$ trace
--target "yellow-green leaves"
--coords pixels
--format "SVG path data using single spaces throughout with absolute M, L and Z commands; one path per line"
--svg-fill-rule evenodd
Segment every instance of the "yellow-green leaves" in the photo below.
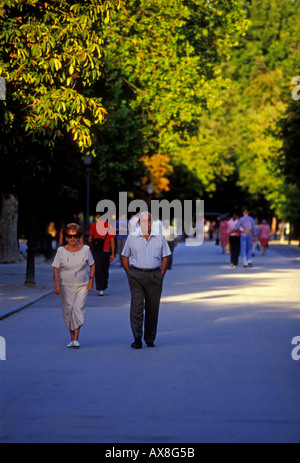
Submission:
M 17 102 L 24 115 L 24 130 L 32 136 L 33 140 L 52 144 L 54 138 L 62 134 L 65 130 L 69 131 L 80 149 L 92 145 L 91 128 L 93 124 L 101 124 L 104 119 L 104 110 L 100 99 L 89 98 L 82 90 L 91 86 L 94 81 L 100 77 L 103 52 L 103 28 L 111 16 L 112 11 L 119 5 L 120 1 L 110 0 L 100 1 L 96 0 L 74 3 L 69 7 L 69 2 L 61 1 L 49 2 L 9 0 L 0 5 L 0 43 L 3 44 L 0 50 L 0 63 L 1 75 L 5 78 L 10 90 L 10 98 Z
M 226 79 L 217 74 L 217 66 L 222 59 L 226 59 L 246 28 L 245 12 L 242 0 L 211 1 L 201 0 L 127 0 L 125 9 L 119 11 L 115 20 L 107 31 L 106 54 L 110 66 L 117 69 L 133 95 L 130 102 L 132 110 L 142 114 L 141 121 L 142 131 L 145 135 L 145 143 L 150 153 L 168 155 L 174 159 L 175 154 L 183 163 L 190 139 L 199 129 L 200 118 L 207 109 L 215 109 L 222 103 L 220 92 L 227 84 Z M 201 171 L 201 166 L 210 164 L 198 162 L 197 172 Z M 196 158 L 192 166 L 197 164 Z

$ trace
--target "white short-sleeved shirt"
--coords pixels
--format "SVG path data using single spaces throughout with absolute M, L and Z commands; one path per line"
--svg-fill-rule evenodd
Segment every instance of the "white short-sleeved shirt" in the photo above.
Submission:
M 60 268 L 60 281 L 61 285 L 70 286 L 82 286 L 88 284 L 89 280 L 89 276 L 88 267 L 94 264 L 94 260 L 89 247 L 85 245 L 78 251 L 74 252 L 68 251 L 63 247 L 58 248 L 56 255 L 52 264 L 53 267 Z
M 148 269 L 153 269 L 161 266 L 162 258 L 171 255 L 170 249 L 165 237 L 161 235 L 150 234 L 149 238 L 147 241 L 139 229 L 138 234 L 130 234 L 127 239 L 121 255 L 129 258 L 129 264 L 139 268 Z

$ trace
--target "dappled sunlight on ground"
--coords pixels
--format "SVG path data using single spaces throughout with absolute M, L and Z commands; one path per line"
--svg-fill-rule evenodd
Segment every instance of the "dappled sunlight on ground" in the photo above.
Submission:
M 228 264 L 228 255 L 220 255 L 219 248 L 209 243 L 205 243 L 203 247 L 191 253 L 183 248 L 180 252 L 189 255 L 191 261 L 189 266 L 188 261 L 178 263 L 178 267 L 174 267 L 174 272 L 165 286 L 162 300 L 162 304 L 178 307 L 182 304 L 192 310 L 216 314 L 215 322 L 224 323 L 243 321 L 247 319 L 287 318 L 300 319 L 300 289 L 299 285 L 300 273 L 300 256 L 284 257 L 280 255 L 275 250 L 269 252 L 267 256 L 258 255 L 254 258 L 253 267 L 245 269 L 241 266 L 231 269 Z M 184 272 L 184 278 L 179 276 Z

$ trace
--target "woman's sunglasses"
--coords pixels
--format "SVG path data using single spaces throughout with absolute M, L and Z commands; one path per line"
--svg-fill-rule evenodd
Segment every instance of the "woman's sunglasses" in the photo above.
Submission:
M 67 233 L 66 238 L 70 239 L 73 238 L 78 238 L 82 235 L 78 234 L 68 234 Z

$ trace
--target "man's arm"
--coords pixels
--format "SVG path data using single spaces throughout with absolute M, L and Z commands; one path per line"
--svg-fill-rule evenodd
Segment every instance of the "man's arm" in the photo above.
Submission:
M 240 218 L 234 228 L 234 231 L 238 231 L 241 225 L 240 220 Z
M 161 266 L 161 274 L 164 276 L 167 270 L 168 262 L 168 255 L 167 257 L 163 257 L 162 259 Z
M 123 267 L 124 268 L 127 273 L 129 269 L 130 269 L 129 264 L 129 258 L 122 255 L 121 256 L 121 260 Z

